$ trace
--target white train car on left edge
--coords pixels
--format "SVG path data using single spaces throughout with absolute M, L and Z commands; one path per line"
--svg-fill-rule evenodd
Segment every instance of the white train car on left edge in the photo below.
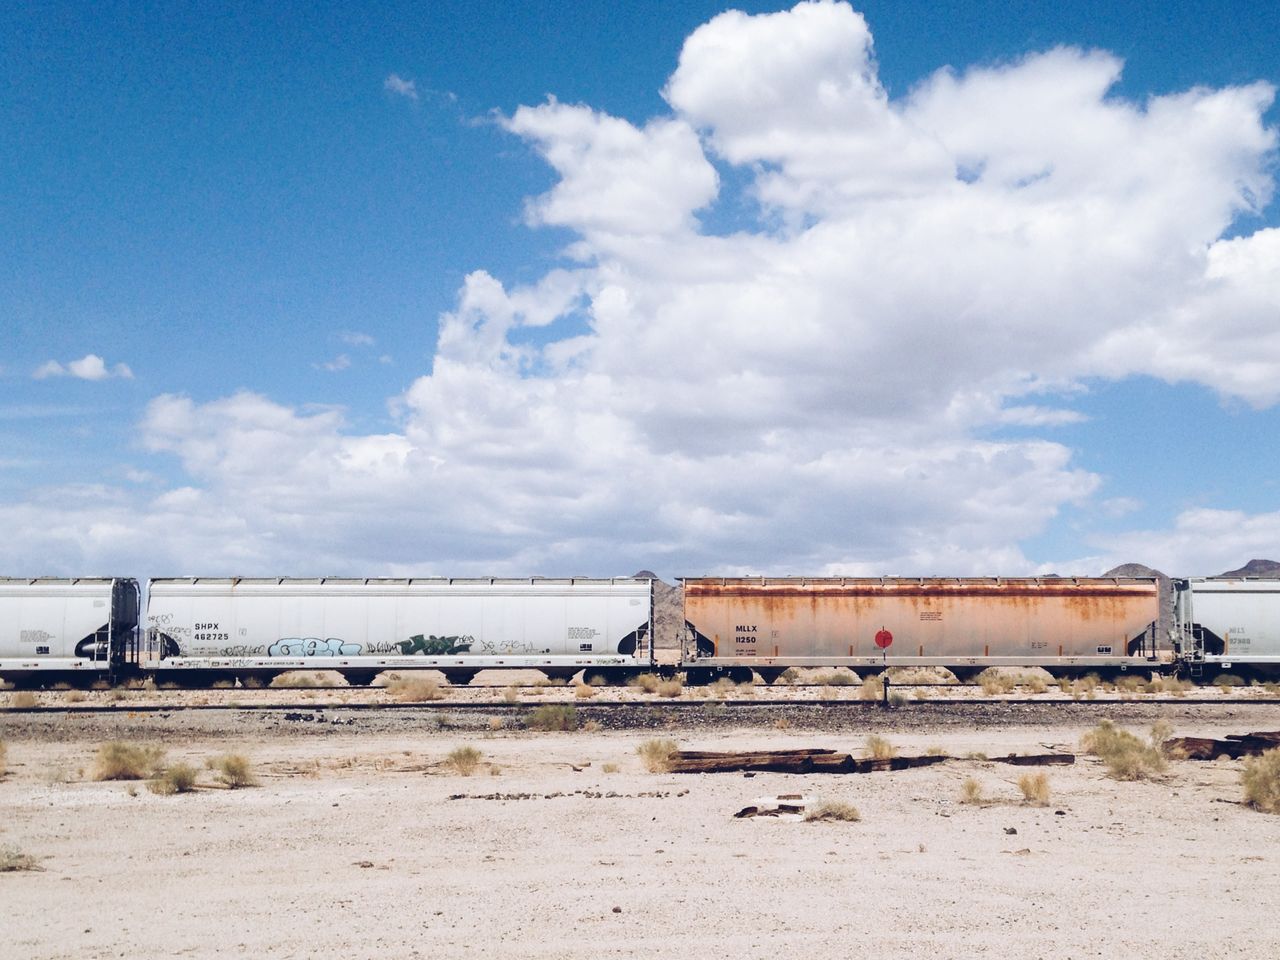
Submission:
M 19 686 L 36 686 L 62 682 L 84 685 L 100 679 L 113 679 L 126 668 L 136 651 L 139 606 L 138 583 L 130 578 L 0 578 L 0 678 Z
M 480 670 L 536 669 L 553 678 L 567 678 L 579 672 L 621 679 L 651 668 L 653 661 L 653 582 L 646 579 L 542 579 L 163 578 L 149 582 L 146 645 L 140 666 L 162 680 L 197 686 L 222 677 L 264 683 L 285 670 L 336 670 L 352 684 L 367 684 L 385 670 L 437 669 L 452 683 L 469 683 Z

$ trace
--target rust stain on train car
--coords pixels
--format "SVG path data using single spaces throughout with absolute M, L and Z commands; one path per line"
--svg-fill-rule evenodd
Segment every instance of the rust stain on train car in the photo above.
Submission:
M 837 657 L 879 652 L 870 648 L 877 629 L 888 629 L 903 641 L 902 649 L 944 656 L 1002 655 L 1043 656 L 1124 655 L 1126 643 L 1158 617 L 1158 587 L 1153 578 L 1000 579 L 730 579 L 685 579 L 686 617 L 705 632 L 725 630 L 742 637 L 737 656 L 752 656 L 756 648 L 752 636 L 768 637 L 776 657 Z

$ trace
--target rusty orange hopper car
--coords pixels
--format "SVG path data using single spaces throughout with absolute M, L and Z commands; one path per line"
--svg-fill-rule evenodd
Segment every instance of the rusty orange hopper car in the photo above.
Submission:
M 944 666 L 963 680 L 990 666 L 1040 666 L 1059 676 L 1093 671 L 1104 675 L 1156 667 L 1166 654 L 1167 638 L 1158 637 L 1159 595 L 1155 578 L 1045 578 L 684 578 L 686 631 L 684 663 L 690 683 L 706 682 L 721 675 L 735 681 L 750 680 L 752 670 L 771 683 L 789 667 L 848 667 L 863 674 L 897 666 Z

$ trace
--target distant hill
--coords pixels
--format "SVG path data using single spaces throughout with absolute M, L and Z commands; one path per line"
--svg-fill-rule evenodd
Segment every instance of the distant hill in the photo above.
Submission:
M 1171 578 L 1154 568 L 1138 563 L 1131 562 L 1118 565 L 1102 574 L 1103 577 L 1155 577 L 1158 582 L 1160 613 L 1157 625 L 1157 634 L 1162 641 L 1168 637 L 1174 621 L 1174 609 L 1175 595 Z
M 1219 575 L 1223 577 L 1243 577 L 1280 578 L 1280 562 L 1264 559 L 1253 559 L 1240 568 Z
M 679 584 L 668 584 L 648 570 L 643 570 L 634 575 L 636 579 L 652 579 L 654 583 L 654 635 L 656 648 L 660 651 L 659 658 L 660 662 L 676 662 L 679 657 L 680 642 L 684 627 L 683 598 L 683 586 Z

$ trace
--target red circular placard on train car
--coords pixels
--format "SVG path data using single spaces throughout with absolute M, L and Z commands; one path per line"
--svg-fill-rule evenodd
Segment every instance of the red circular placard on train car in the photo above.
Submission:
M 886 629 L 881 629 L 875 634 L 874 641 L 877 647 L 881 649 L 885 649 L 889 647 L 893 641 L 893 636 L 891 632 Z

